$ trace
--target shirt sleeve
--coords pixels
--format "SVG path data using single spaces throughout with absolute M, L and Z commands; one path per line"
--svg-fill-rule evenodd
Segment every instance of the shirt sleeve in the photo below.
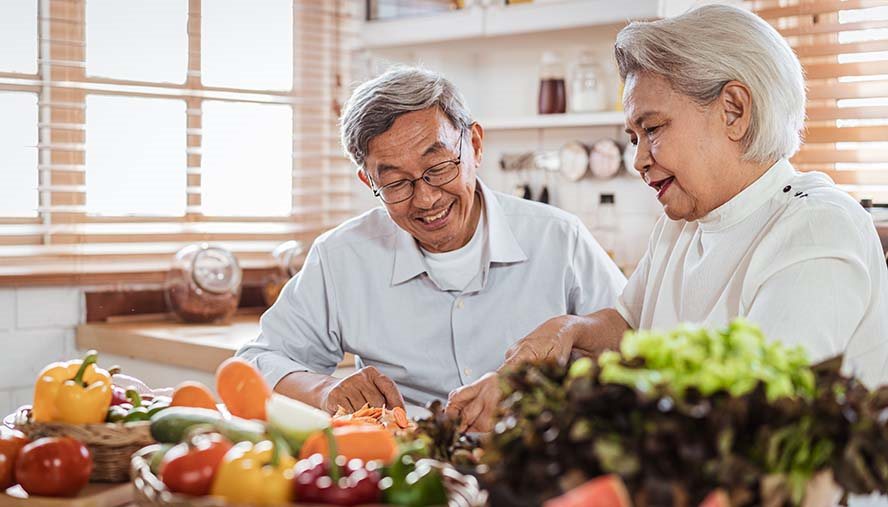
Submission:
M 572 261 L 572 269 L 574 277 L 573 286 L 569 293 L 568 313 L 575 315 L 586 315 L 607 308 L 613 308 L 618 296 L 626 284 L 626 278 L 617 266 L 584 225 L 578 221 L 575 228 L 576 239 Z
M 618 297 L 614 308 L 634 331 L 639 329 L 643 304 L 650 273 L 654 246 L 665 225 L 666 218 L 664 214 L 658 221 L 651 234 L 647 248 L 622 292 Z
M 301 271 L 286 284 L 274 305 L 265 312 L 260 320 L 260 334 L 255 340 L 242 346 L 236 355 L 247 360 L 257 367 L 271 386 L 275 386 L 284 376 L 297 371 L 308 371 L 330 375 L 344 356 L 335 311 L 335 293 L 323 265 L 321 249 L 315 244 L 310 250 Z
M 801 345 L 807 350 L 810 361 L 815 362 L 844 353 L 852 336 L 864 317 L 872 288 L 870 277 L 864 258 L 865 246 L 858 229 L 843 210 L 815 210 L 790 216 L 782 225 L 774 228 L 756 251 L 741 298 L 741 313 L 761 327 L 766 336 L 791 345 Z M 854 369 L 855 358 L 845 357 L 845 366 Z M 866 378 L 868 372 L 855 372 Z

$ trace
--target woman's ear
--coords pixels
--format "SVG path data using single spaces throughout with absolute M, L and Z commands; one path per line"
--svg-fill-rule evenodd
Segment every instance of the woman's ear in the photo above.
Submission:
M 752 97 L 749 88 L 739 81 L 731 81 L 724 85 L 719 99 L 722 110 L 722 117 L 727 134 L 732 141 L 739 142 L 745 135 L 749 127 L 751 120 L 751 113 Z

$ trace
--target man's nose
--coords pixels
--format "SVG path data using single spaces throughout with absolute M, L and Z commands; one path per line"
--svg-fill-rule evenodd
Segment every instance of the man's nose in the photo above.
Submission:
M 414 188 L 413 205 L 419 208 L 429 209 L 438 201 L 442 192 L 440 188 L 430 185 L 424 179 L 419 179 L 414 184 Z

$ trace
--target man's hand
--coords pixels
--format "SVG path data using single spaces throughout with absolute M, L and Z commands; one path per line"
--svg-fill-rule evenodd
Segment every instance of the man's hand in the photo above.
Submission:
M 486 432 L 492 430 L 493 417 L 496 407 L 501 397 L 501 393 L 499 385 L 499 376 L 495 373 L 488 373 L 475 382 L 457 389 L 450 393 L 445 411 L 448 415 L 461 417 L 460 431 Z
M 384 406 L 388 408 L 403 407 L 405 402 L 395 383 L 373 366 L 368 366 L 357 371 L 348 376 L 329 385 L 322 395 L 321 408 L 331 413 L 335 413 L 340 406 L 347 410 L 356 411 L 366 404 L 376 408 Z
M 571 350 L 574 345 L 573 330 L 578 324 L 580 317 L 569 315 L 564 315 L 550 319 L 538 327 L 528 335 L 509 348 L 506 354 L 506 359 L 502 368 L 516 366 L 525 362 L 533 362 L 545 360 L 554 360 L 562 364 L 566 364 L 570 358 Z

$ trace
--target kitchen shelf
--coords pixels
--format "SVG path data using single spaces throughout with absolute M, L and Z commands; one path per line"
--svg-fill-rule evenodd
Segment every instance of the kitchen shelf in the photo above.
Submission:
M 361 32 L 363 47 L 368 48 L 379 48 L 470 39 L 482 37 L 484 32 L 484 10 L 480 7 L 471 7 L 465 9 L 421 16 L 414 16 L 390 20 L 368 21 L 364 22 Z
M 555 128 L 568 128 L 602 126 L 624 126 L 624 113 L 620 111 L 607 111 L 596 113 L 574 113 L 543 115 L 536 115 L 520 117 L 507 117 L 483 119 L 479 122 L 486 131 Z
M 477 6 L 436 14 L 395 19 L 363 22 L 362 36 L 364 48 L 381 48 L 425 44 L 534 33 L 555 30 L 612 25 L 633 20 L 658 18 L 679 13 L 692 4 L 690 0 L 625 0 L 617 3 L 612 0 L 550 0 L 524 4 Z

